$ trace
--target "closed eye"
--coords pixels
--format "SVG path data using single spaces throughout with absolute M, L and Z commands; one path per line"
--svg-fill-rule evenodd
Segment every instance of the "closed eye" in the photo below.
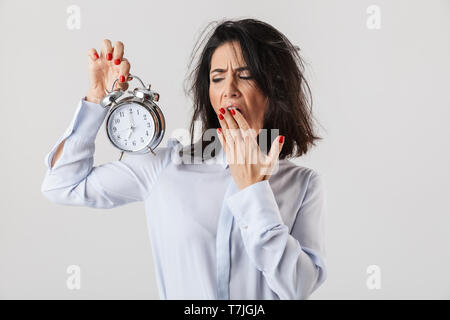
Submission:
M 218 82 L 224 79 L 222 78 L 218 78 L 211 80 L 214 82 Z M 240 78 L 245 80 L 252 79 L 254 78 L 250 76 L 248 77 L 240 77 Z

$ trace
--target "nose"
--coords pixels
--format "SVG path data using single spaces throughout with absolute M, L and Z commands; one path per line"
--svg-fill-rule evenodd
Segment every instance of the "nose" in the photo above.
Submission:
M 224 95 L 225 98 L 235 98 L 240 96 L 240 93 L 236 84 L 233 76 L 230 76 L 225 80 Z

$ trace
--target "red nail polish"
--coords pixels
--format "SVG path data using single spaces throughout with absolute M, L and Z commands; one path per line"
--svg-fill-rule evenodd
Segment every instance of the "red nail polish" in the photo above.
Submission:
M 233 109 L 231 109 L 232 116 L 233 115 L 237 114 L 235 113 L 237 112 Z
M 283 143 L 284 141 L 284 136 L 280 136 L 279 139 L 279 143 Z
M 218 116 L 220 120 L 223 120 L 224 118 L 222 114 L 219 114 Z
M 108 53 L 107 56 L 107 60 L 112 60 L 112 53 Z
M 121 60 L 119 59 L 115 59 L 114 62 L 115 65 L 119 65 L 121 62 Z
M 217 128 L 218 133 L 221 134 L 222 132 L 221 128 Z
M 125 82 L 125 78 L 122 74 L 120 77 L 120 82 Z
M 98 55 L 95 51 L 94 56 L 94 58 L 97 59 L 100 57 Z
M 226 114 L 224 113 L 226 112 L 224 108 L 220 108 L 219 110 L 222 114 Z

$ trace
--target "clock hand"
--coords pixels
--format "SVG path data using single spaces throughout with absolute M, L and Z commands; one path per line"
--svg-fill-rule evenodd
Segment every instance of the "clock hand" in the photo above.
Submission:
M 133 131 L 132 127 L 131 129 L 130 127 L 130 132 L 127 138 L 128 140 L 130 138 Z
M 129 113 L 129 117 L 130 123 L 132 128 L 135 128 L 134 119 L 133 121 L 132 115 L 133 114 Z
M 126 130 L 130 130 L 131 128 L 132 127 L 127 127 L 127 128 L 120 130 L 117 132 L 122 132 Z

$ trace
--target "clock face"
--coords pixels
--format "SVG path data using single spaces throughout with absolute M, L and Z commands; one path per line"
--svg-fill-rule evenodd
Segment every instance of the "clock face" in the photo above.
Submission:
M 115 108 L 109 118 L 107 127 L 109 136 L 114 145 L 123 150 L 130 151 L 136 151 L 142 149 L 149 144 L 152 139 L 155 132 L 155 126 L 152 117 L 147 109 L 140 105 L 135 103 L 128 103 Z

